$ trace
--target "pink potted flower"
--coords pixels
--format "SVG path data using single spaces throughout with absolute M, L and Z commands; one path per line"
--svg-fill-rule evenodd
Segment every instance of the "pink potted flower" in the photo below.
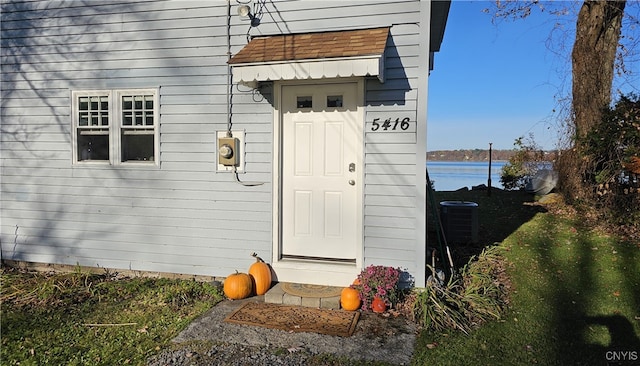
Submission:
M 380 310 L 382 307 L 382 303 L 388 307 L 392 306 L 398 299 L 398 285 L 401 271 L 400 269 L 387 266 L 383 266 L 369 265 L 358 275 L 357 279 L 351 287 L 358 290 L 362 304 L 361 309 L 366 311 L 370 310 Z M 373 307 L 376 297 L 375 308 Z

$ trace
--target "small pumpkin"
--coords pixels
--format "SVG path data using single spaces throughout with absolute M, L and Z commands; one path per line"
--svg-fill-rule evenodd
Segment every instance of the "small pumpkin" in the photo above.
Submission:
M 271 276 L 271 270 L 268 264 L 267 264 L 255 253 L 250 254 L 256 258 L 256 262 L 251 265 L 248 272 L 251 277 L 253 285 L 254 290 L 257 295 L 262 295 L 266 293 L 271 286 L 272 279 Z
M 374 313 L 383 313 L 387 310 L 387 306 L 384 300 L 378 297 L 374 297 L 374 298 L 371 304 L 371 307 Z
M 247 297 L 251 294 L 252 290 L 252 283 L 251 278 L 248 274 L 244 273 L 239 273 L 237 270 L 236 273 L 230 275 L 224 280 L 223 289 L 224 294 L 229 298 L 234 300 L 243 299 Z
M 345 287 L 341 292 L 340 300 L 341 306 L 344 310 L 353 311 L 359 309 L 361 303 L 358 290 L 350 287 Z

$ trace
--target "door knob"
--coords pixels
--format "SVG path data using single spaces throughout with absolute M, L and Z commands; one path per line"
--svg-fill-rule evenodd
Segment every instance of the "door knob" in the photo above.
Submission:
M 353 180 L 349 180 L 348 183 L 353 186 L 354 184 L 355 186 L 355 180 L 351 179 Z

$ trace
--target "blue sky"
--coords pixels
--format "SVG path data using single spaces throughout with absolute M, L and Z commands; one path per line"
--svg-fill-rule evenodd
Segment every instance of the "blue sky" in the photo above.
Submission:
M 503 21 L 494 26 L 491 15 L 481 11 L 492 4 L 485 1 L 453 1 L 451 5 L 445 36 L 439 53 L 435 54 L 435 65 L 429 79 L 428 126 L 427 150 L 487 149 L 492 142 L 494 149 L 512 149 L 516 138 L 533 133 L 536 143 L 546 149 L 555 149 L 558 138 L 558 129 L 553 110 L 558 106 L 554 97 L 563 88 L 570 88 L 570 78 L 563 82 L 558 70 L 570 73 L 570 64 L 547 49 L 546 45 L 554 26 L 554 18 L 534 11 L 529 18 L 513 21 Z M 566 34 L 572 36 L 573 29 Z

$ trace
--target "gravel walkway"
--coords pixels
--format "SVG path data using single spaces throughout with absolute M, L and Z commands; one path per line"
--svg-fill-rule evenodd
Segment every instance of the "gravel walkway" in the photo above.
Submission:
M 341 337 L 309 333 L 297 333 L 252 326 L 223 323 L 224 318 L 247 301 L 264 301 L 260 296 L 248 299 L 237 301 L 224 300 L 192 323 L 173 340 L 174 346 L 149 359 L 147 366 L 185 365 L 307 365 L 312 357 L 316 355 L 329 354 L 351 360 L 370 361 L 382 361 L 395 365 L 406 365 L 410 363 L 415 342 L 416 326 L 402 317 L 384 316 L 366 312 L 362 313 L 352 337 Z

